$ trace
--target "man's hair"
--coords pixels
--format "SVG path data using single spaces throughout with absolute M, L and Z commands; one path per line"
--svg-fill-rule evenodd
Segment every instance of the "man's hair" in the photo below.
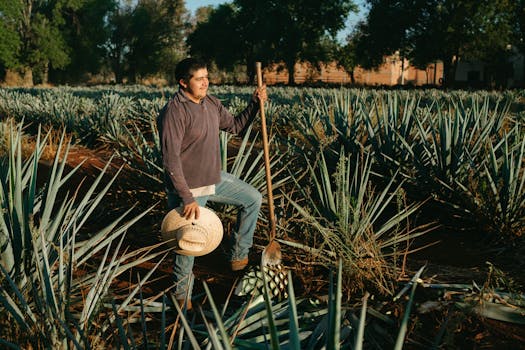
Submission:
M 194 72 L 200 69 L 208 68 L 205 62 L 199 59 L 190 57 L 191 58 L 186 58 L 179 62 L 176 67 L 175 72 L 176 80 L 179 84 L 181 79 L 187 81 L 189 81 L 193 75 Z

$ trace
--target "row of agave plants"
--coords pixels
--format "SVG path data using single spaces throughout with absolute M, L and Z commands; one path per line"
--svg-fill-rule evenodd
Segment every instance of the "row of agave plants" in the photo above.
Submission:
M 291 203 L 315 227 L 335 229 L 339 237 L 348 243 L 363 234 L 350 227 L 372 219 L 355 220 L 362 216 L 364 201 L 352 203 L 354 199 L 370 200 L 385 197 L 383 208 L 400 195 L 408 197 L 404 212 L 398 209 L 395 221 L 405 221 L 402 212 L 413 213 L 424 200 L 431 199 L 449 216 L 462 217 L 465 227 L 479 227 L 482 236 L 514 239 L 522 235 L 525 228 L 525 132 L 520 92 L 445 92 L 437 90 L 393 91 L 344 89 L 271 88 L 268 110 L 272 135 L 273 173 L 284 194 L 291 194 L 282 202 Z M 65 128 L 76 136 L 76 140 L 90 147 L 103 143 L 115 146 L 121 156 L 151 179 L 160 182 L 160 153 L 155 118 L 173 90 L 138 87 L 108 89 L 96 88 L 72 88 L 19 90 L 0 90 L 0 114 L 37 125 L 42 124 Z M 223 150 L 223 167 L 242 176 L 265 192 L 260 160 L 261 150 L 255 144 L 258 139 L 256 132 L 250 132 L 242 141 L 234 140 L 243 147 L 235 157 L 228 157 L 227 146 L 233 139 L 227 135 L 221 135 Z M 234 111 L 243 107 L 252 88 L 216 87 L 211 92 L 218 96 Z M 366 187 L 374 184 L 376 193 L 395 193 L 394 197 L 382 196 L 359 197 L 359 191 L 371 193 Z
M 344 89 L 317 89 L 273 88 L 270 92 L 272 102 L 268 106 L 272 135 L 272 166 L 277 191 L 281 189 L 280 207 L 281 231 L 291 233 L 306 230 L 314 233 L 307 246 L 322 244 L 314 247 L 325 264 L 342 255 L 351 275 L 345 277 L 354 284 L 357 276 L 376 278 L 374 284 L 388 294 L 391 287 L 383 276 L 374 272 L 377 266 L 386 266 L 381 251 L 396 251 L 400 244 L 432 228 L 428 226 L 400 225 L 419 212 L 425 200 L 437 204 L 445 222 L 451 217 L 460 217 L 465 228 L 480 228 L 480 236 L 508 238 L 520 237 L 525 227 L 525 175 L 523 162 L 525 139 L 521 115 L 510 110 L 520 96 L 516 93 L 447 93 L 440 91 L 375 91 Z M 66 128 L 78 141 L 91 147 L 101 143 L 114 145 L 121 156 L 148 178 L 160 183 L 160 154 L 155 118 L 172 91 L 133 87 L 113 90 L 64 88 L 51 90 L 1 90 L 0 109 L 4 115 L 28 122 Z M 258 135 L 250 130 L 241 141 L 222 134 L 223 167 L 265 191 Z M 234 112 L 244 106 L 243 97 L 249 96 L 251 88 L 217 87 L 213 93 L 221 97 Z M 228 144 L 236 141 L 238 150 L 234 157 L 228 157 Z M 287 219 L 301 216 L 301 221 Z M 318 233 L 323 239 L 314 239 Z
M 169 288 L 147 297 L 143 293 L 143 287 L 166 256 L 166 251 L 154 246 L 131 250 L 124 243 L 128 229 L 149 212 L 151 207 L 123 223 L 130 210 L 96 232 L 80 233 L 118 175 L 113 175 L 109 182 L 101 181 L 109 165 L 104 168 L 82 196 L 77 189 L 69 188 L 68 183 L 79 167 L 65 171 L 70 145 L 64 142 L 64 135 L 58 143 L 55 157 L 45 183 L 38 187 L 39 163 L 50 133 L 43 135 L 38 131 L 35 140 L 28 140 L 21 123 L 15 128 L 12 122 L 0 123 L 3 134 L 0 152 L 1 175 L 0 197 L 2 204 L 0 240 L 0 343 L 3 348 L 19 349 L 26 348 L 70 349 L 115 348 L 133 349 L 142 348 L 211 348 L 218 349 L 251 348 L 331 349 L 348 348 L 363 349 L 367 337 L 372 344 L 395 344 L 395 349 L 401 349 L 407 332 L 410 310 L 413 303 L 416 283 L 424 269 L 419 270 L 409 284 L 411 292 L 406 302 L 405 316 L 398 327 L 388 316 L 367 307 L 369 295 L 365 294 L 361 307 L 343 305 L 343 264 L 339 262 L 337 271 L 331 274 L 327 302 L 322 305 L 317 300 L 295 296 L 291 270 L 287 277 L 289 281 L 286 300 L 273 300 L 266 274 L 257 274 L 257 288 L 249 290 L 247 302 L 227 313 L 228 301 L 220 310 L 206 284 L 205 291 L 209 301 L 209 309 L 198 307 L 202 322 L 198 323 L 170 299 Z M 113 293 L 111 285 L 119 276 L 146 261 L 157 261 L 152 269 L 128 290 L 123 299 Z M 382 331 L 397 334 L 394 339 L 379 341 Z M 29 155 L 24 147 L 29 142 L 35 142 Z M 155 324 L 151 326 L 152 314 L 157 316 Z M 373 320 L 367 320 L 367 312 L 372 315 Z M 407 293 L 405 288 L 397 297 Z M 68 191 L 60 195 L 64 186 Z
M 470 226 L 483 219 L 484 234 L 507 238 L 519 236 L 524 226 L 524 136 L 519 113 L 510 112 L 516 97 L 509 93 L 449 94 L 438 91 L 381 91 L 317 89 L 271 88 L 268 109 L 272 139 L 272 165 L 279 218 L 281 241 L 291 249 L 301 249 L 310 253 L 320 266 L 334 266 L 340 260 L 340 287 L 352 291 L 369 289 L 373 292 L 394 296 L 399 257 L 406 253 L 406 247 L 418 236 L 433 228 L 434 224 L 417 224 L 413 218 L 424 209 L 425 200 L 446 205 L 450 215 L 461 215 Z M 91 147 L 110 143 L 130 165 L 144 175 L 144 181 L 160 182 L 160 157 L 155 122 L 156 115 L 172 91 L 139 88 L 110 90 L 61 88 L 50 90 L 0 90 L 0 114 L 25 122 L 27 131 L 43 125 L 66 129 L 76 141 Z M 222 134 L 223 168 L 244 178 L 264 192 L 264 174 L 256 125 L 240 139 Z M 251 88 L 219 87 L 213 91 L 234 111 L 242 108 Z M 273 338 L 272 347 L 276 348 L 284 336 L 263 336 L 263 343 Z M 321 336 L 317 330 L 306 334 L 333 342 L 332 336 Z M 220 329 L 221 339 L 242 339 L 225 333 Z M 234 156 L 228 154 L 228 146 L 234 144 Z M 308 344 L 313 348 L 319 345 L 311 337 Z M 119 321 L 117 312 L 107 320 Z M 123 303 L 119 311 L 131 308 Z M 62 254 L 56 253 L 47 254 L 56 258 Z M 76 332 L 82 327 L 74 323 Z M 345 343 L 336 338 L 335 344 Z M 292 302 L 285 307 L 294 308 Z

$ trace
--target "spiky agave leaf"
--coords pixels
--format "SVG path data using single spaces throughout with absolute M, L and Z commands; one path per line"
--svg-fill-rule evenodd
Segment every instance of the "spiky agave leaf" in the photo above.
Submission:
M 395 176 L 380 190 L 376 191 L 371 184 L 371 171 L 372 161 L 369 156 L 365 156 L 363 162 L 358 155 L 352 168 L 352 163 L 341 150 L 336 172 L 331 169 L 321 154 L 316 166 L 309 166 L 310 175 L 316 191 L 310 194 L 304 193 L 302 204 L 288 197 L 298 212 L 314 230 L 323 236 L 322 246 L 314 248 L 333 252 L 333 255 L 322 254 L 317 257 L 329 264 L 334 264 L 334 256 L 341 257 L 349 272 L 361 274 L 360 278 L 375 280 L 375 285 L 386 293 L 391 293 L 384 262 L 389 253 L 388 249 L 402 242 L 408 241 L 426 232 L 427 227 L 420 227 L 414 230 L 403 229 L 406 219 L 415 213 L 423 204 L 417 203 L 401 207 L 395 212 L 385 217 L 388 206 L 392 205 L 401 185 L 394 186 Z
M 289 309 L 290 331 L 290 349 L 299 350 L 301 349 L 300 330 L 297 307 L 297 303 L 294 290 L 292 278 L 292 274 L 290 270 L 288 270 L 288 299 Z
M 486 160 L 476 168 L 472 170 L 471 180 L 464 184 L 457 183 L 462 195 L 462 201 L 459 203 L 470 216 L 475 223 L 481 226 L 495 237 L 511 237 L 520 236 L 525 230 L 525 223 L 523 219 L 525 214 L 525 170 L 525 164 L 523 160 L 525 156 L 525 144 L 522 129 L 515 127 L 495 141 L 487 140 Z
M 21 268 L 29 257 L 31 248 L 30 244 L 31 240 L 30 227 L 33 222 L 33 211 L 39 209 L 39 199 L 36 192 L 36 173 L 41 155 L 48 135 L 41 140 L 40 128 L 37 135 L 35 149 L 29 158 L 23 163 L 22 143 L 23 139 L 22 124 L 18 124 L 16 131 L 11 123 L 10 128 L 10 144 L 7 156 L 2 159 L 1 174 L 0 199 L 3 211 L 0 217 L 0 243 L 2 243 L 0 252 L 4 266 L 8 271 L 12 272 L 15 280 L 23 279 Z M 30 191 L 24 192 L 27 187 Z
M 412 149 L 418 141 L 415 136 L 417 135 L 415 128 L 417 124 L 416 119 L 420 119 L 428 118 L 429 114 L 424 114 L 420 111 L 430 111 L 431 107 L 424 109 L 421 105 L 421 97 L 414 95 L 409 95 L 403 98 L 398 94 L 394 92 L 385 96 L 381 96 L 376 99 L 376 103 L 369 105 L 363 105 L 362 109 L 363 119 L 366 126 L 367 136 L 364 147 L 370 145 L 373 152 L 375 160 L 379 164 L 381 172 L 385 174 L 391 174 L 398 171 L 405 176 L 409 177 L 413 175 L 413 171 L 414 153 Z
M 366 292 L 362 300 L 363 300 L 363 304 L 362 304 L 357 335 L 355 339 L 354 348 L 357 350 L 362 350 L 363 348 L 364 340 L 365 318 L 366 320 L 367 305 L 369 294 L 370 293 Z
M 333 349 L 340 349 L 340 343 L 341 311 L 342 287 L 342 271 L 343 265 L 341 260 L 339 260 L 337 272 L 337 280 L 335 284 L 333 282 L 333 274 L 330 275 L 331 279 L 328 303 L 328 311 L 329 315 L 328 320 L 328 328 L 326 336 L 326 348 Z
M 489 185 L 486 191 L 482 186 L 469 193 L 476 198 L 480 206 L 474 210 L 485 217 L 493 232 L 499 235 L 520 236 L 525 232 L 525 160 L 525 139 L 516 127 L 513 132 L 505 134 L 501 141 L 495 146 L 490 145 L 489 152 L 489 158 L 482 176 Z
M 403 346 L 405 337 L 408 327 L 408 323 L 411 310 L 412 306 L 417 285 L 418 285 L 420 277 L 423 271 L 426 266 L 422 266 L 413 277 L 410 284 L 411 288 L 411 292 L 410 295 L 401 324 L 396 340 L 394 350 L 401 350 Z
M 65 149 L 61 161 L 62 142 L 58 147 L 57 153 L 46 188 L 39 194 L 36 187 L 37 165 L 42 146 L 38 141 L 34 154 L 23 164 L 20 149 L 20 138 L 14 135 L 13 140 L 18 140 L 11 147 L 12 151 L 9 160 L 8 173 L 1 177 L 6 180 L 2 184 L 2 234 L 10 236 L 10 242 L 19 242 L 7 246 L 19 260 L 11 259 L 11 264 L 2 270 L 4 277 L 12 281 L 11 288 L 1 290 L 3 304 L 9 309 L 13 317 L 21 317 L 26 325 L 22 329 L 26 329 L 31 338 L 27 337 L 22 341 L 31 341 L 35 344 L 57 344 L 69 341 L 75 344 L 86 341 L 91 325 L 90 321 L 108 292 L 108 287 L 117 272 L 121 272 L 119 265 L 124 261 L 117 255 L 120 243 L 116 246 L 108 267 L 104 260 L 97 271 L 92 276 L 91 283 L 77 283 L 76 271 L 93 256 L 96 246 L 91 246 L 91 253 L 76 247 L 77 235 L 87 216 L 92 213 L 110 186 L 105 187 L 95 198 L 91 198 L 101 179 L 95 181 L 83 198 L 77 199 L 78 191 L 71 196 L 66 193 L 63 197 L 59 197 L 59 191 L 78 168 L 73 169 L 69 174 L 64 173 L 69 146 Z M 106 257 L 113 241 L 122 241 L 127 228 L 149 210 L 115 230 L 108 230 L 94 242 L 106 248 Z M 85 289 L 89 290 L 87 299 L 82 300 Z M 84 282 L 90 281 L 89 273 L 83 277 Z M 10 260 L 5 259 L 2 264 L 7 264 Z M 123 219 L 121 216 L 112 226 Z M 136 254 L 125 256 L 129 258 Z
M 200 311 L 204 320 L 204 328 L 200 325 L 191 325 L 184 314 L 180 314 L 183 326 L 191 344 L 195 345 L 200 335 L 206 337 L 199 345 L 214 348 L 231 348 L 232 345 L 244 349 L 288 348 L 293 349 L 349 348 L 353 345 L 355 349 L 362 349 L 365 342 L 365 316 L 368 312 L 383 323 L 394 326 L 396 321 L 367 306 L 368 292 L 364 296 L 358 325 L 354 328 L 348 324 L 358 319 L 348 307 L 342 305 L 342 274 L 344 266 L 340 261 L 337 267 L 337 272 L 330 281 L 326 305 L 303 298 L 297 299 L 293 291 L 293 284 L 291 280 L 291 272 L 289 272 L 289 300 L 273 302 L 268 289 L 264 289 L 262 295 L 245 303 L 234 313 L 226 318 L 219 312 L 209 288 L 205 286 L 206 294 L 211 306 L 211 314 L 202 309 Z M 403 344 L 414 298 L 415 287 L 422 284 L 420 278 L 424 265 L 396 297 L 398 299 L 409 290 L 411 290 L 398 334 L 398 345 Z M 380 339 L 370 339 L 371 343 L 381 344 Z M 182 312 L 177 304 L 175 309 Z M 372 329 L 370 334 L 375 334 Z
M 492 138 L 498 138 L 504 121 L 507 117 L 510 106 L 510 100 L 501 105 L 498 103 L 489 111 L 489 100 L 487 96 L 484 100 L 472 98 L 470 107 L 466 107 L 463 101 L 451 99 L 444 105 L 439 102 L 434 110 L 427 109 L 425 113 L 430 115 L 423 120 L 416 118 L 417 124 L 415 139 L 419 141 L 410 145 L 411 151 L 414 155 L 414 164 L 417 175 L 412 180 L 421 188 L 451 204 L 461 205 L 455 195 L 460 186 L 466 184 L 472 168 L 483 164 L 485 159 L 485 143 Z

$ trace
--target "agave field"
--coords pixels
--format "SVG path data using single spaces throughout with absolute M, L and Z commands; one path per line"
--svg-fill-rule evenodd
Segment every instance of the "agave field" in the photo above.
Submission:
M 267 238 L 266 207 L 260 214 L 250 270 L 242 276 L 229 276 L 220 248 L 196 262 L 195 310 L 187 313 L 171 300 L 171 253 L 157 237 L 166 211 L 159 144 L 155 118 L 175 89 L 138 86 L 21 88 L 0 88 L 0 347 L 16 349 L 89 349 L 93 348 L 156 349 L 204 348 L 209 349 L 457 349 L 491 347 L 525 348 L 525 240 L 525 92 L 507 92 L 285 87 L 268 87 L 267 115 L 278 239 L 283 251 L 284 268 L 271 272 L 257 265 Z M 220 134 L 222 167 L 253 185 L 266 197 L 266 188 L 259 120 L 240 137 Z M 210 90 L 234 113 L 246 106 L 254 87 L 217 86 Z M 228 234 L 235 215 L 232 207 L 214 206 Z

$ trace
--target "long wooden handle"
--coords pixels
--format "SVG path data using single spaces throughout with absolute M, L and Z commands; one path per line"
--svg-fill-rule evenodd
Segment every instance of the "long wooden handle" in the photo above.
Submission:
M 270 224 L 270 242 L 274 239 L 276 235 L 276 222 L 274 212 L 273 195 L 272 191 L 271 172 L 270 166 L 269 147 L 265 113 L 264 106 L 264 101 L 259 99 L 260 112 L 262 129 L 263 148 L 264 154 L 265 171 L 266 177 L 267 189 L 268 197 L 269 217 L 268 217 Z M 262 77 L 261 62 L 256 62 L 257 86 L 261 88 L 263 84 Z

